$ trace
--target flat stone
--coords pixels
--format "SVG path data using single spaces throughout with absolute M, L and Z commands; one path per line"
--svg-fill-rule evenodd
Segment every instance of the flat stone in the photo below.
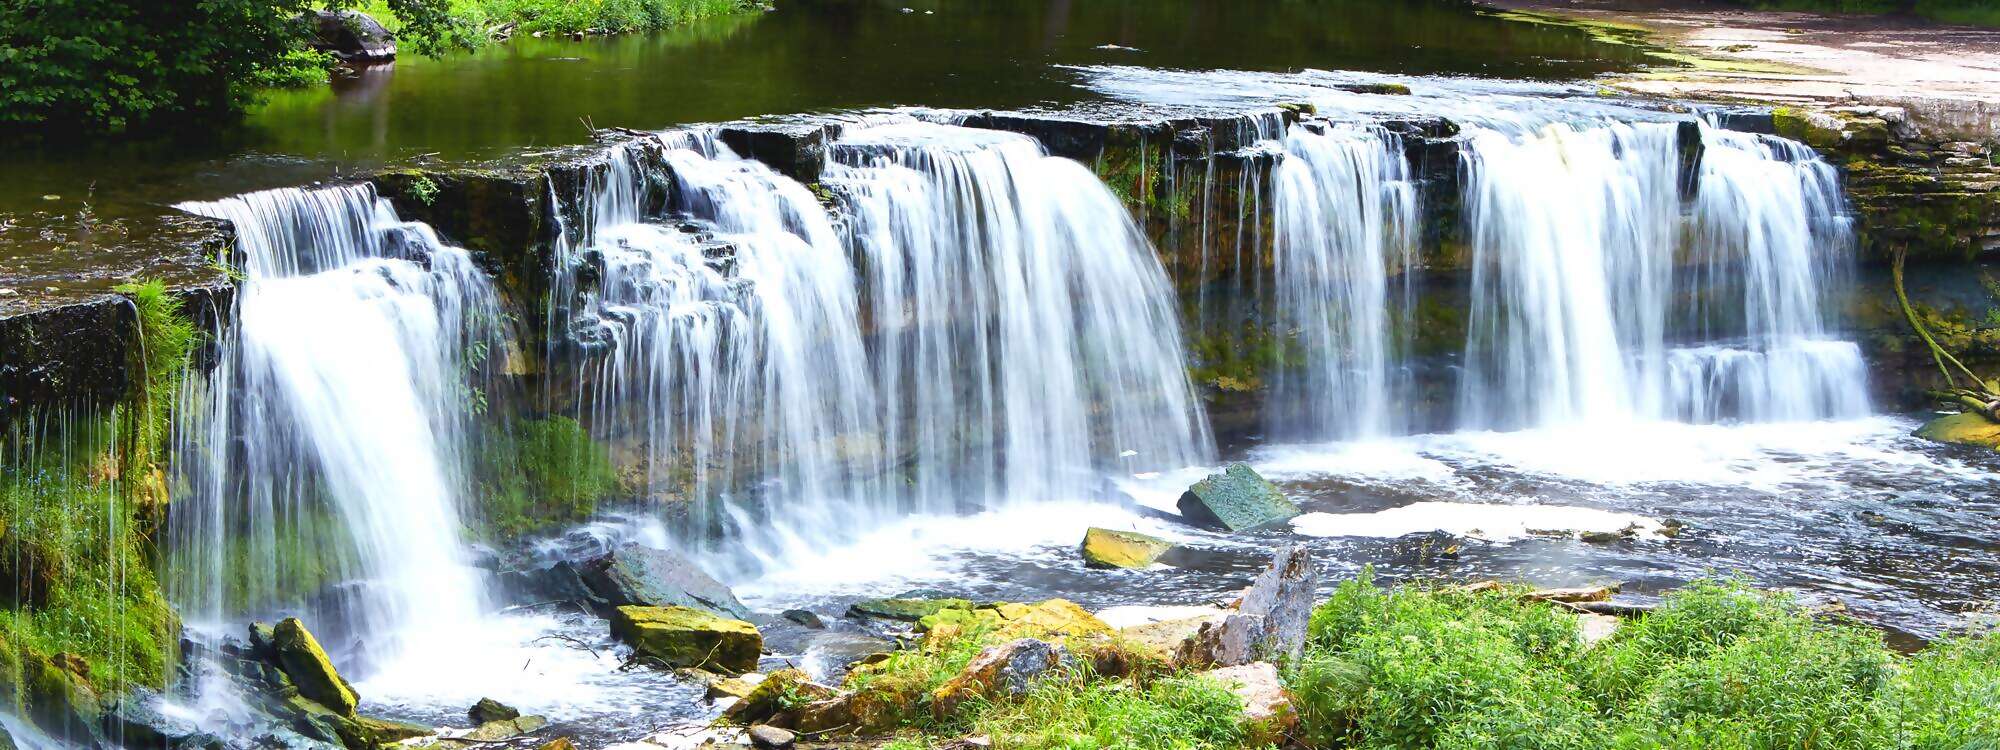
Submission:
M 1235 531 L 1241 531 L 1278 523 L 1300 515 L 1302 511 L 1282 495 L 1277 488 L 1246 464 L 1237 463 L 1194 484 L 1180 498 L 1177 507 L 1182 517 L 1192 523 Z
M 972 610 L 975 604 L 967 599 L 953 598 L 888 598 L 861 601 L 850 606 L 847 611 L 848 617 L 884 619 L 916 622 L 945 610 Z
M 735 674 L 753 671 L 762 652 L 762 636 L 750 622 L 719 617 L 706 611 L 683 607 L 654 607 L 622 606 L 615 609 L 610 619 L 612 634 L 634 647 L 635 659 L 653 662 L 655 666 L 700 668 Z
M 796 734 L 788 730 L 763 724 L 750 726 L 747 732 L 753 746 L 770 750 L 782 750 L 793 746 L 796 739 Z
M 1297 712 L 1275 666 L 1267 661 L 1214 669 L 1201 675 L 1223 684 L 1244 704 L 1240 720 L 1250 736 L 1252 746 L 1275 744 L 1297 723 Z
M 1136 532 L 1122 531 L 1093 527 L 1088 529 L 1081 545 L 1081 552 L 1087 564 L 1092 567 L 1109 568 L 1142 569 L 1151 565 L 1175 545 L 1167 540 Z

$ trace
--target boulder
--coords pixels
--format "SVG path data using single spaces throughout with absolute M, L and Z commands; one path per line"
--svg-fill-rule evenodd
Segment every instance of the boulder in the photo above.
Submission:
M 1175 662 L 1188 667 L 1227 667 L 1274 659 L 1296 659 L 1303 650 L 1318 582 L 1317 574 L 1304 547 L 1292 546 L 1278 550 L 1271 564 L 1245 592 L 1236 612 L 1199 624 L 1194 634 L 1181 643 L 1175 654 Z
M 1189 487 L 1179 499 L 1177 507 L 1182 517 L 1190 523 L 1236 531 L 1242 531 L 1281 522 L 1300 515 L 1303 511 L 1282 495 L 1277 488 L 1246 464 L 1238 463 L 1230 465 L 1224 472 L 1211 475 Z
M 1061 644 L 1032 638 L 1022 638 L 984 649 L 960 673 L 932 692 L 934 715 L 941 720 L 948 716 L 966 699 L 1016 697 L 1026 694 L 1036 682 L 1057 674 L 1059 670 L 1074 664 L 1069 653 Z
M 1249 736 L 1248 746 L 1265 746 L 1278 744 L 1297 723 L 1297 712 L 1275 666 L 1267 661 L 1221 668 L 1202 673 L 1205 677 L 1225 685 L 1243 704 L 1243 711 L 1239 720 Z
M 1030 637 L 1085 636 L 1108 634 L 1113 631 L 1107 624 L 1075 603 L 1062 599 L 1052 599 L 1032 604 L 1001 602 L 969 609 L 945 609 L 918 621 L 918 630 L 933 632 L 943 628 L 951 629 L 990 628 L 1000 636 L 1009 638 Z
M 104 728 L 107 735 L 118 739 L 121 745 L 129 750 L 160 749 L 189 746 L 190 741 L 202 735 L 201 729 L 192 721 L 184 717 L 171 715 L 161 709 L 165 699 L 158 692 L 142 687 L 133 687 L 104 713 Z
M 825 629 L 826 625 L 822 618 L 811 610 L 797 609 L 789 609 L 782 612 L 781 616 L 787 620 L 810 629 L 816 630 Z
M 339 716 L 352 717 L 359 699 L 352 688 L 338 673 L 323 649 L 314 637 L 297 618 L 285 618 L 270 631 L 271 644 L 277 664 L 297 687 L 301 696 L 332 709 Z
M 690 561 L 674 552 L 639 546 L 629 546 L 585 562 L 580 567 L 580 573 L 586 586 L 609 607 L 681 607 L 699 609 L 728 618 L 740 620 L 748 618 L 751 613 L 733 594 L 728 587 L 711 577 Z
M 19 675 L 0 675 L 0 682 L 17 676 L 21 683 L 13 690 L 25 705 L 24 717 L 38 729 L 57 739 L 65 739 L 89 747 L 97 738 L 104 711 L 103 703 L 89 682 L 87 674 L 74 669 L 72 659 L 48 658 L 36 653 L 24 651 L 19 656 Z
M 796 733 L 787 730 L 769 725 L 760 724 L 751 726 L 748 730 L 747 734 L 753 746 L 767 750 L 781 750 L 792 747 L 796 741 Z
M 317 50 L 331 54 L 344 61 L 362 63 L 384 62 L 395 59 L 397 51 L 395 38 L 384 26 L 370 16 L 353 10 L 321 11 L 313 16 L 315 38 L 313 46 Z
M 797 669 L 785 669 L 771 673 L 739 700 L 723 712 L 722 720 L 741 725 L 771 723 L 796 704 L 834 698 L 839 694 L 834 688 L 813 682 L 807 674 Z
M 1142 569 L 1151 565 L 1162 555 L 1173 548 L 1173 544 L 1166 540 L 1132 531 L 1120 531 L 1093 527 L 1088 529 L 1081 546 L 1081 552 L 1088 566 L 1106 568 Z
M 851 605 L 846 613 L 848 617 L 882 619 L 916 622 L 945 610 L 972 610 L 975 604 L 969 600 L 958 598 L 888 598 L 865 600 Z
M 610 621 L 612 634 L 634 647 L 634 660 L 648 660 L 665 667 L 694 667 L 732 674 L 746 673 L 755 669 L 762 650 L 762 636 L 751 623 L 716 616 L 706 611 L 678 606 L 661 607 L 621 606 L 614 609 Z
M 1915 432 L 1915 436 L 1933 441 L 1978 447 L 1990 450 L 2000 450 L 2000 425 L 1979 414 L 1967 412 L 1940 417 L 1925 424 Z
M 490 698 L 481 698 L 468 711 L 468 717 L 474 725 L 479 725 L 494 721 L 505 720 L 517 718 L 521 715 L 518 710 Z
M 370 747 L 399 743 L 405 740 L 436 734 L 436 729 L 427 726 L 400 721 L 362 716 L 355 719 L 355 723 L 363 730 L 370 742 Z

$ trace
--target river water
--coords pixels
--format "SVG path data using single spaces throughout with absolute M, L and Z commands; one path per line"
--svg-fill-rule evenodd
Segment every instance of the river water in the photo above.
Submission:
M 685 493 L 688 513 L 628 503 L 527 546 L 551 559 L 633 542 L 688 552 L 756 609 L 779 662 L 827 673 L 883 642 L 841 614 L 854 600 L 920 590 L 998 601 L 1067 597 L 1091 607 L 1209 602 L 1241 589 L 1279 543 L 1308 544 L 1332 582 L 1370 565 L 1389 579 L 1519 579 L 1546 586 L 1619 581 L 1640 601 L 1700 575 L 1737 575 L 1847 608 L 1907 647 L 1948 630 L 2000 593 L 2000 472 L 1990 455 L 1909 438 L 1917 420 L 1873 404 L 1859 348 L 1834 301 L 1851 290 L 1852 242 L 1832 169 L 1799 144 L 1702 125 L 1698 189 L 1679 183 L 1676 144 L 1688 111 L 1598 98 L 1567 80 L 1633 65 L 1641 53 L 1562 28 L 1508 23 L 1448 2 L 1210 3 L 812 3 L 662 34 L 580 42 L 525 39 L 445 63 L 411 59 L 323 90 L 276 95 L 237 133 L 163 159 L 142 149 L 100 157 L 29 157 L 6 200 L 20 207 L 129 168 L 131 179 L 100 187 L 109 212 L 164 201 L 238 222 L 246 275 L 217 370 L 190 393 L 180 457 L 187 487 L 168 540 L 173 598 L 196 628 L 226 632 L 248 617 L 303 610 L 315 616 L 372 713 L 450 725 L 480 696 L 546 715 L 595 748 L 708 714 L 694 686 L 655 672 L 623 670 L 603 623 L 494 586 L 459 520 L 482 501 L 468 468 L 495 375 L 482 352 L 507 346 L 494 285 L 449 239 L 400 218 L 364 186 L 261 190 L 420 155 L 458 159 L 583 140 L 582 121 L 662 130 L 619 151 L 558 263 L 550 325 L 605 342 L 573 411 L 600 440 L 642 446 L 643 494 Z M 957 127 L 948 113 L 886 107 L 1255 106 L 1304 101 L 1333 116 L 1443 114 L 1464 126 L 1466 269 L 1429 274 L 1415 227 L 1428 217 L 1395 134 L 1352 121 L 1268 130 L 1255 148 L 1279 159 L 1270 189 L 1272 287 L 1253 291 L 1289 350 L 1259 427 L 1219 435 L 1188 371 L 1190 307 L 1135 220 L 1097 176 L 1024 136 Z M 818 192 L 728 150 L 701 122 L 794 111 L 841 115 L 847 121 Z M 1212 534 L 1173 521 L 1174 498 L 1190 483 L 1239 459 L 1269 475 L 1308 512 L 1289 524 L 1242 534 Z M 1085 569 L 1075 547 L 1089 526 L 1144 530 L 1182 544 L 1165 566 L 1139 572 Z M 1464 332 L 1435 352 L 1411 328 L 1425 305 L 1459 308 Z M 812 632 L 775 617 L 784 608 L 810 608 L 836 625 Z M 1411 96 L 1353 94 L 1337 84 L 1404 83 Z M 194 704 L 234 721 L 227 695 L 206 693 Z M 290 567 L 301 543 L 317 548 L 311 578 Z M 1594 544 L 1576 532 L 1632 532 Z M 664 210 L 647 191 L 672 182 Z

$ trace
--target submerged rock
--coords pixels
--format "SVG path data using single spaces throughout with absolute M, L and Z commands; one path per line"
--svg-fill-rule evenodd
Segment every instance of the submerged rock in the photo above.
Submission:
M 975 605 L 969 600 L 958 598 L 887 598 L 866 600 L 851 605 L 846 613 L 848 617 L 882 619 L 917 622 L 946 610 L 972 610 Z
M 492 721 L 505 720 L 517 718 L 521 715 L 518 710 L 490 698 L 481 698 L 468 711 L 468 716 L 474 725 L 484 724 Z
M 340 716 L 352 717 L 359 698 L 346 680 L 340 676 L 328 656 L 309 630 L 296 618 L 285 618 L 271 630 L 271 645 L 278 665 L 298 688 L 300 695 L 331 709 Z
M 579 571 L 586 586 L 609 607 L 682 607 L 698 609 L 733 619 L 745 619 L 751 614 L 727 586 L 714 579 L 689 560 L 671 551 L 639 546 L 629 546 L 583 563 Z
M 1180 497 L 1177 506 L 1182 517 L 1192 523 L 1235 531 L 1242 531 L 1281 522 L 1300 515 L 1302 510 L 1283 496 L 1276 487 L 1246 464 L 1236 463 L 1220 473 L 1214 474 L 1194 484 Z
M 1979 414 L 1967 412 L 1945 416 L 1927 422 L 1915 432 L 1915 436 L 1933 441 L 1977 447 L 2000 451 L 2000 423 L 1996 423 Z
M 1120 531 L 1093 527 L 1088 529 L 1081 546 L 1081 551 L 1087 565 L 1094 567 L 1140 569 L 1151 565 L 1162 555 L 1174 547 L 1173 543 L 1163 539 L 1131 531 Z
M 1020 696 L 1027 693 L 1035 683 L 1074 663 L 1063 645 L 1033 638 L 1024 638 L 986 648 L 955 676 L 933 692 L 933 711 L 939 719 L 949 716 L 965 700 Z
M 694 667 L 732 674 L 739 674 L 755 670 L 762 648 L 762 636 L 750 622 L 720 617 L 702 610 L 676 606 L 664 607 L 621 606 L 616 608 L 610 618 L 612 634 L 634 647 L 634 660 L 652 661 L 656 667 Z
M 1297 712 L 1275 666 L 1269 662 L 1257 662 L 1249 664 L 1220 668 L 1201 674 L 1224 685 L 1243 703 L 1243 709 L 1239 721 L 1248 734 L 1250 746 L 1278 744 L 1297 723 Z

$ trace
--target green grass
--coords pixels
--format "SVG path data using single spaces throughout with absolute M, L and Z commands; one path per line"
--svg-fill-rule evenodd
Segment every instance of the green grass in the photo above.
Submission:
M 1816 620 L 1788 597 L 1757 592 L 1733 581 L 1700 581 L 1670 596 L 1659 611 L 1623 626 L 1613 638 L 1589 648 L 1580 642 L 1569 614 L 1551 605 L 1519 602 L 1516 591 L 1476 593 L 1418 587 L 1383 590 L 1365 578 L 1345 584 L 1314 615 L 1310 650 L 1289 672 L 1292 688 L 1303 704 L 1303 734 L 1317 744 L 1359 748 L 1991 748 L 2000 743 L 2000 650 L 1990 638 L 1947 640 L 1908 660 L 1891 654 L 1876 631 L 1855 625 Z

